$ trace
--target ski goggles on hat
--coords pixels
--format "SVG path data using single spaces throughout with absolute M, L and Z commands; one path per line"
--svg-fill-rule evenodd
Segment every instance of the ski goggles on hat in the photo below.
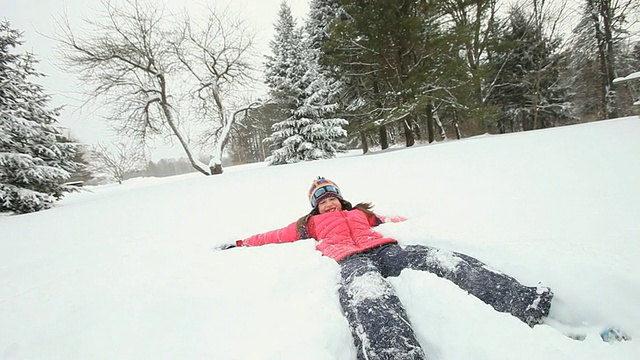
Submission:
M 325 185 L 315 190 L 315 191 L 312 195 L 311 200 L 312 206 L 315 207 L 320 199 L 325 197 L 329 194 L 333 194 L 337 197 L 340 197 L 340 192 L 338 188 L 332 185 Z
M 321 187 L 316 190 L 313 195 L 313 198 L 316 199 L 328 192 L 332 192 L 338 194 L 339 194 L 339 190 L 335 187 L 332 185 L 327 185 L 322 187 Z

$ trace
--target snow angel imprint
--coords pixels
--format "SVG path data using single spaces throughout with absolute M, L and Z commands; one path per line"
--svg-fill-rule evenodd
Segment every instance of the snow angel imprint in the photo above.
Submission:
M 475 258 L 462 254 L 422 245 L 400 246 L 395 239 L 384 236 L 372 229 L 382 223 L 405 221 L 403 217 L 386 217 L 374 213 L 370 203 L 361 203 L 354 206 L 344 199 L 338 186 L 330 180 L 320 177 L 313 182 L 308 194 L 312 211 L 297 221 L 283 228 L 256 235 L 221 247 L 225 249 L 240 246 L 257 246 L 267 244 L 292 242 L 300 239 L 315 238 L 317 250 L 338 262 L 341 268 L 342 282 L 339 291 L 339 299 L 348 320 L 358 354 L 358 359 L 425 359 L 425 354 L 416 338 L 405 310 L 391 285 L 385 278 L 399 275 L 403 269 L 426 271 L 449 280 L 499 311 L 509 313 L 531 326 L 538 324 L 548 315 L 553 295 L 549 288 L 524 286 L 511 277 L 491 269 Z

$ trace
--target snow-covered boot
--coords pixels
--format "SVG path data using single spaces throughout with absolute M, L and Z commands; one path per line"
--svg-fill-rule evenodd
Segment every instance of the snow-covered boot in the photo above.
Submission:
M 603 341 L 610 343 L 621 341 L 631 340 L 630 336 L 619 328 L 615 327 L 610 327 L 600 332 L 600 336 Z
M 551 304 L 553 297 L 553 293 L 550 288 L 539 285 L 536 290 L 537 296 L 530 305 L 526 308 L 525 313 L 525 321 L 529 326 L 533 327 L 534 325 L 541 324 L 546 316 L 548 316 L 550 310 Z

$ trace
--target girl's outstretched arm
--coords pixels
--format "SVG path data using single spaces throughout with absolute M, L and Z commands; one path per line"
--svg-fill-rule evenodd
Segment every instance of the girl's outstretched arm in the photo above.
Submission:
M 296 223 L 295 222 L 283 228 L 274 230 L 264 233 L 251 236 L 243 240 L 238 240 L 236 243 L 237 246 L 258 246 L 267 244 L 292 242 L 300 239 L 297 229 Z

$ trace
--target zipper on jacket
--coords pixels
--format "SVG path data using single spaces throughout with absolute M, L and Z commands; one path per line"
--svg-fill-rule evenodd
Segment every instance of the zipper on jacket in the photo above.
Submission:
M 350 236 L 354 245 L 359 248 L 360 246 L 353 233 L 352 227 L 351 226 L 351 222 L 347 215 L 345 211 L 342 211 L 341 214 L 344 218 L 347 224 L 347 226 L 349 230 Z

